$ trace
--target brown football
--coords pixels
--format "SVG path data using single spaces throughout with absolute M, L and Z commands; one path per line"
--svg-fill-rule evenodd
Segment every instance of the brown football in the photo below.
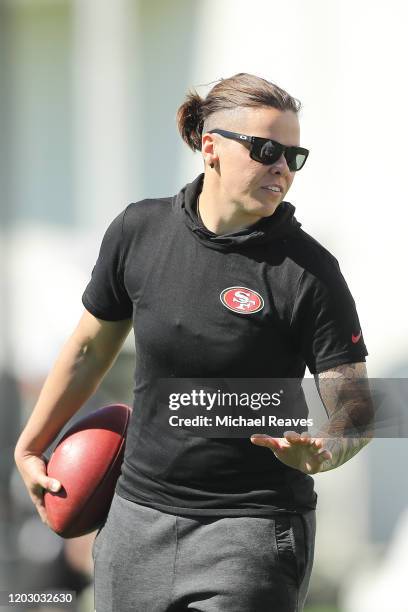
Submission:
M 124 404 L 112 404 L 96 410 L 78 421 L 67 431 L 53 452 L 47 466 L 47 474 L 61 482 L 62 488 L 56 493 L 45 491 L 44 500 L 48 520 L 51 527 L 56 533 L 65 538 L 77 537 L 95 530 L 102 524 L 108 513 L 123 460 L 127 427 L 132 411 L 130 407 Z

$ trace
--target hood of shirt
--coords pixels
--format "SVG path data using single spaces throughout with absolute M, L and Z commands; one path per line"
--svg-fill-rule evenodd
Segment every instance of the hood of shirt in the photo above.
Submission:
M 201 173 L 194 181 L 185 185 L 175 197 L 175 207 L 182 216 L 184 222 L 198 240 L 208 247 L 219 250 L 231 250 L 236 248 L 257 245 L 284 238 L 290 234 L 299 230 L 301 223 L 295 218 L 294 213 L 296 209 L 290 202 L 282 201 L 272 215 L 261 219 L 248 227 L 235 232 L 224 234 L 215 234 L 205 227 L 198 216 L 196 211 L 197 199 L 202 190 L 204 173 Z

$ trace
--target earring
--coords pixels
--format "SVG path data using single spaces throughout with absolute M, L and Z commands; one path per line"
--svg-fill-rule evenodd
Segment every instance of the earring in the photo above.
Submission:
M 214 163 L 212 162 L 209 164 L 211 168 L 214 168 Z

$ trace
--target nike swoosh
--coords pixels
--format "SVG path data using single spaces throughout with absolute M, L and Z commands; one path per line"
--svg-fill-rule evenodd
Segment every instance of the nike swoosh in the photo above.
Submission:
M 360 339 L 362 334 L 360 329 L 360 331 L 359 333 L 356 337 L 353 333 L 352 336 L 352 341 L 355 345 Z

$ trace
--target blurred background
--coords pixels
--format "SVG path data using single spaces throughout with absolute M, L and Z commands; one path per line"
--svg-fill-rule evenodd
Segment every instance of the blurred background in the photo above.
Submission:
M 397 0 L 291 0 L 285 3 L 274 0 L 201 0 L 0 0 L 0 290 L 0 590 L 71 589 L 78 591 L 78 612 L 93 611 L 91 535 L 63 542 L 39 521 L 12 461 L 15 442 L 36 401 L 47 372 L 82 313 L 81 295 L 90 277 L 104 231 L 112 219 L 131 201 L 175 194 L 203 170 L 201 154 L 194 155 L 182 142 L 176 129 L 175 114 L 190 86 L 204 96 L 216 80 L 249 71 L 277 83 L 301 101 L 301 144 L 312 151 L 304 171 L 298 175 L 286 199 L 293 203 L 302 226 L 337 257 L 357 305 L 368 350 L 367 366 L 370 377 L 408 377 L 408 345 L 406 261 L 407 196 L 405 171 L 407 75 L 407 4 Z M 379 439 L 338 470 L 314 477 L 319 498 L 315 563 L 306 612 L 400 612 L 408 610 L 404 587 L 408 570 L 408 441 Z M 119 357 L 96 394 L 81 410 L 81 414 L 111 402 L 132 403 L 134 354 L 131 334 Z

